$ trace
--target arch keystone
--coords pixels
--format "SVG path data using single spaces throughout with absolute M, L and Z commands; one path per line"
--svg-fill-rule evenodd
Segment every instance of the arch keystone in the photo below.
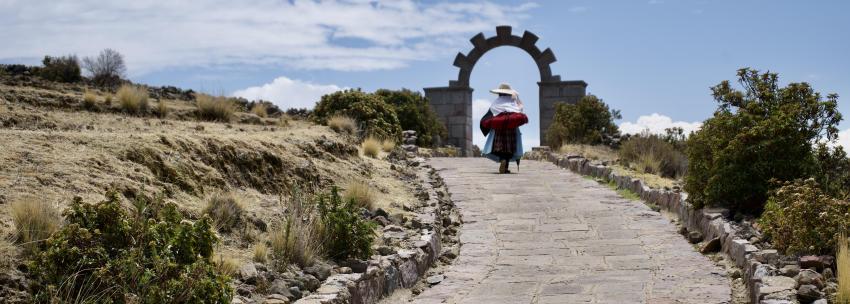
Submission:
M 501 26 L 497 26 L 496 28 L 497 36 L 503 41 L 509 41 L 512 35 L 511 33 L 512 31 L 512 26 L 503 25 Z
M 475 49 L 479 49 L 483 51 L 485 51 L 489 49 L 489 45 L 486 38 L 483 33 L 479 33 L 469 40 L 473 45 Z
M 523 34 L 520 44 L 520 47 L 525 50 L 528 51 L 536 47 L 535 45 L 539 38 L 534 34 L 526 30 Z
M 542 52 L 538 58 L 535 58 L 538 64 L 538 65 L 543 66 L 543 65 L 547 66 L 557 60 L 553 52 L 549 47 Z

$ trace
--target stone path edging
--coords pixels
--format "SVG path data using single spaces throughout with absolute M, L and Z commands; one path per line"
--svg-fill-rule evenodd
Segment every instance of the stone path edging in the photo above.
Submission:
M 729 210 L 718 208 L 710 208 L 696 209 L 688 202 L 686 193 L 648 187 L 642 180 L 614 173 L 611 167 L 600 164 L 594 164 L 589 160 L 579 156 L 570 155 L 566 156 L 558 155 L 549 151 L 534 151 L 530 153 L 531 158 L 552 162 L 558 166 L 579 174 L 599 178 L 606 182 L 614 182 L 619 189 L 627 189 L 640 196 L 642 200 L 656 205 L 676 215 L 684 226 L 690 231 L 700 231 L 706 240 L 718 239 L 721 244 L 721 251 L 729 256 L 736 265 L 744 270 L 743 277 L 751 303 L 759 303 L 764 299 L 769 298 L 777 301 L 770 303 L 792 303 L 797 299 L 794 294 L 782 294 L 785 288 L 776 288 L 772 283 L 776 277 L 768 275 L 766 271 L 762 271 L 765 265 L 756 260 L 756 253 L 760 251 L 755 245 L 751 244 L 748 240 L 736 237 L 736 230 L 728 220 L 722 215 Z

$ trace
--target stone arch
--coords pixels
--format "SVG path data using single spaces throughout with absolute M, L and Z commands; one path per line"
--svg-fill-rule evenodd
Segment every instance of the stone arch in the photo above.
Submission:
M 536 64 L 540 73 L 539 90 L 540 130 L 541 144 L 545 145 L 544 135 L 552 121 L 554 114 L 555 104 L 560 102 L 575 103 L 584 96 L 587 84 L 582 80 L 570 81 L 561 81 L 560 76 L 552 74 L 550 65 L 557 60 L 552 50 L 548 48 L 542 51 L 536 45 L 538 36 L 528 31 L 524 31 L 522 37 L 512 34 L 512 26 L 496 26 L 496 35 L 488 38 L 481 32 L 470 39 L 474 49 L 465 54 L 459 52 L 454 59 L 453 65 L 459 69 L 457 80 L 449 80 L 449 87 L 438 87 L 424 88 L 425 93 L 440 120 L 447 126 L 448 136 L 442 139 L 442 143 L 460 147 L 465 156 L 472 156 L 472 132 L 473 128 L 472 107 L 472 94 L 473 90 L 469 85 L 470 77 L 475 65 L 480 58 L 489 51 L 497 47 L 508 46 L 518 47 L 530 55 Z

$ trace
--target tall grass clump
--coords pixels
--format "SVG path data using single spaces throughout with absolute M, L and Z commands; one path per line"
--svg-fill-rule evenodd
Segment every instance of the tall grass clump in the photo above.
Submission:
M 218 193 L 211 196 L 208 201 L 204 213 L 209 215 L 218 230 L 222 232 L 229 232 L 241 222 L 244 212 L 244 208 L 243 204 L 237 196 L 231 192 L 225 193 Z
M 255 262 L 262 263 L 266 263 L 267 261 L 268 256 L 269 252 L 269 248 L 266 242 L 260 242 L 255 245 L 253 255 L 253 261 Z
M 392 151 L 396 146 L 396 142 L 393 140 L 385 140 L 383 141 L 382 142 L 382 149 L 383 151 L 388 153 Z
M 256 102 L 250 111 L 259 117 L 263 117 L 264 118 L 268 116 L 268 107 L 265 103 L 261 102 Z
M 357 134 L 358 127 L 356 120 L 347 116 L 335 115 L 328 119 L 327 124 L 331 129 L 338 133 Z
M 296 189 L 291 192 L 289 199 L 285 204 L 287 212 L 280 226 L 271 230 L 269 236 L 269 242 L 271 246 L 271 255 L 279 269 L 283 269 L 288 265 L 293 263 L 303 267 L 312 265 L 321 253 L 323 233 L 317 219 L 314 206 L 302 191 Z
M 850 246 L 848 246 L 848 239 L 846 234 L 841 234 L 837 242 L 838 244 L 838 250 L 836 254 L 836 262 L 838 286 L 837 303 L 844 304 L 850 304 Z
M 149 107 L 148 100 L 148 90 L 142 87 L 131 85 L 122 85 L 116 93 L 116 98 L 118 99 L 119 105 L 122 110 L 130 114 L 141 114 L 147 112 Z
M 203 120 L 212 121 L 229 122 L 236 111 L 237 108 L 235 103 L 228 98 L 221 96 L 212 96 L 204 94 L 199 94 L 196 99 L 196 102 L 198 117 Z
M 370 210 L 374 209 L 375 194 L 371 187 L 365 182 L 356 181 L 348 184 L 345 189 L 343 193 L 343 199 L 346 201 L 352 201 L 356 207 L 369 209 Z
M 377 158 L 382 145 L 380 141 L 375 138 L 370 137 L 361 142 L 361 147 L 364 155 L 373 158 Z
M 160 118 L 164 118 L 168 115 L 169 110 L 168 106 L 165 100 L 161 99 L 158 101 L 157 108 L 157 114 Z
M 17 243 L 21 245 L 28 252 L 32 253 L 38 251 L 41 242 L 47 239 L 58 230 L 62 220 L 57 209 L 49 203 L 32 199 L 17 200 L 11 204 L 11 214 L 13 222 L 15 225 L 15 238 Z
M 212 261 L 218 273 L 226 275 L 230 277 L 237 277 L 239 270 L 239 264 L 236 260 L 231 257 L 220 254 L 216 254 Z
M 90 110 L 95 108 L 96 106 L 96 102 L 97 96 L 92 92 L 88 90 L 86 90 L 83 95 L 83 100 L 82 104 L 85 109 L 89 109 Z
M 686 173 L 688 164 L 687 159 L 684 153 L 676 149 L 672 144 L 665 140 L 659 135 L 645 133 L 633 136 L 622 144 L 619 153 L 620 159 L 627 163 L 628 166 L 640 172 L 660 175 L 664 177 L 677 178 L 684 176 Z

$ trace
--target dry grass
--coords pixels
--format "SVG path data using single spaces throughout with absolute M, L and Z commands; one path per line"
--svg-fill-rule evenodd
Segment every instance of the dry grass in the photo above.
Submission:
M 11 212 L 13 221 L 15 225 L 15 236 L 17 243 L 22 245 L 27 252 L 35 252 L 38 243 L 48 238 L 59 229 L 61 218 L 57 209 L 49 203 L 33 199 L 15 201 L 11 206 Z
M 198 111 L 198 117 L 203 120 L 214 121 L 228 122 L 232 119 L 233 115 L 236 111 L 236 106 L 234 102 L 228 98 L 221 96 L 212 96 L 204 94 L 199 94 L 196 99 L 196 104 Z
M 109 94 L 105 96 L 105 98 L 104 102 L 107 106 L 111 106 L 112 104 L 113 99 L 113 95 L 111 94 Z
M 377 139 L 370 137 L 362 142 L 361 146 L 363 155 L 374 158 L 377 158 L 381 149 L 382 143 Z
M 607 146 L 597 145 L 564 144 L 559 148 L 558 152 L 562 154 L 567 154 L 578 155 L 593 160 L 615 162 L 619 157 L 617 152 Z
M 353 200 L 356 206 L 372 210 L 374 209 L 375 197 L 375 193 L 372 189 L 371 186 L 366 183 L 358 181 L 348 183 L 342 196 L 345 201 Z
M 120 108 L 124 111 L 131 114 L 138 114 L 147 112 L 149 107 L 148 100 L 148 90 L 142 87 L 131 85 L 122 85 L 116 94 Z
M 383 151 L 388 153 L 392 151 L 396 146 L 396 142 L 392 140 L 384 140 L 382 143 L 382 149 Z
M 327 124 L 331 129 L 339 133 L 356 134 L 358 130 L 358 126 L 356 121 L 352 118 L 345 116 L 337 115 L 328 119 Z
M 167 104 L 165 100 L 161 99 L 158 101 L 157 110 L 157 114 L 160 118 L 164 118 L 168 115 L 169 109 Z
M 848 246 L 848 240 L 845 234 L 839 236 L 837 253 L 836 254 L 836 263 L 838 286 L 837 299 L 837 303 L 844 304 L 850 304 L 850 246 Z
M 279 269 L 283 269 L 291 263 L 304 267 L 312 265 L 317 259 L 321 251 L 321 244 L 323 232 L 314 211 L 313 206 L 303 192 L 295 191 L 291 196 L 291 200 L 284 205 L 288 211 L 280 226 L 270 231 L 269 240 L 271 247 L 271 253 Z
M 645 153 L 639 155 L 637 162 L 630 163 L 633 169 L 639 172 L 654 174 L 660 174 L 662 164 L 662 160 L 658 157 L 652 151 L 648 151 Z
M 83 95 L 83 100 L 82 104 L 85 109 L 94 109 L 96 106 L 96 102 L 97 96 L 92 92 L 88 90 L 86 90 Z
M 259 102 L 258 102 L 251 108 L 251 112 L 259 117 L 260 117 L 264 118 L 268 116 L 268 112 L 267 111 L 268 107 L 265 103 Z
M 258 242 L 254 247 L 253 257 L 253 261 L 260 263 L 266 263 L 268 256 L 269 252 L 269 248 L 267 244 L 264 242 Z
M 239 272 L 239 262 L 231 257 L 225 256 L 222 254 L 215 254 L 212 261 L 215 268 L 218 273 L 227 275 L 232 278 L 237 276 Z
M 222 232 L 229 232 L 241 222 L 244 212 L 244 208 L 243 204 L 237 196 L 231 192 L 213 194 L 210 198 L 209 197 L 204 213 L 209 215 L 213 220 L 217 229 Z
M 14 244 L 7 235 L 0 235 L 0 271 L 2 271 L 13 267 L 14 261 L 16 260 L 17 252 L 18 248 Z

